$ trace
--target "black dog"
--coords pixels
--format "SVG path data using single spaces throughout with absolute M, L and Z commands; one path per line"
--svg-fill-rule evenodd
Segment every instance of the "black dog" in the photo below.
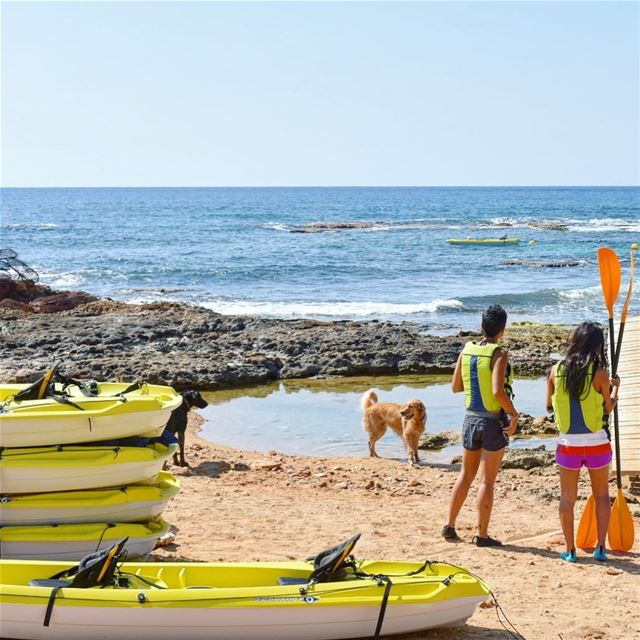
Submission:
M 180 460 L 176 451 L 173 457 L 174 464 L 181 466 L 188 466 L 185 461 L 184 452 L 185 434 L 187 426 L 187 416 L 190 409 L 194 406 L 200 408 L 204 408 L 208 406 L 207 402 L 198 391 L 192 390 L 187 390 L 181 393 L 183 400 L 182 404 L 172 411 L 170 418 L 165 428 L 175 435 L 178 439 Z

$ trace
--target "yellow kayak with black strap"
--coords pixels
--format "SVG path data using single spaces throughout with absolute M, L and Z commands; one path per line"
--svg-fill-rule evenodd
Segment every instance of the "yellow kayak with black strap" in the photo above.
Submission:
M 0 558 L 5 559 L 46 560 L 79 560 L 87 555 L 112 546 L 114 542 L 126 537 L 128 541 L 125 547 L 128 557 L 144 559 L 154 549 L 157 539 L 169 531 L 169 524 L 160 518 L 141 523 L 118 523 L 106 522 L 71 524 L 22 526 L 8 526 L 0 527 Z
M 0 447 L 24 447 L 95 442 L 139 435 L 150 437 L 159 436 L 167 423 L 172 411 L 182 404 L 182 398 L 172 387 L 142 383 L 103 383 L 78 381 L 61 376 L 55 367 L 35 383 L 0 385 Z
M 415 632 L 464 624 L 478 604 L 492 595 L 485 583 L 462 567 L 436 561 L 412 562 L 371 560 L 357 561 L 349 554 L 359 535 L 350 540 L 324 552 L 307 562 L 189 563 L 123 563 L 120 548 L 126 541 L 74 566 L 68 563 L 0 561 L 0 612 L 4 636 L 16 639 L 82 640 L 89 635 L 110 640 L 173 640 L 184 637 L 193 640 L 300 640 L 333 640 L 349 638 L 378 638 L 383 635 Z
M 161 515 L 170 500 L 178 494 L 180 487 L 178 479 L 168 472 L 162 471 L 157 476 L 152 484 L 132 484 L 109 488 L 0 496 L 0 526 L 13 525 L 26 526 L 48 524 L 72 524 L 94 522 L 132 522 L 149 520 Z
M 99 446 L 76 446 L 72 445 L 60 446 L 4 449 L 0 451 L 0 487 L 4 494 L 35 493 L 80 490 L 107 487 L 152 481 L 161 470 L 164 464 L 176 450 L 176 445 L 167 446 L 157 443 L 152 445 L 141 447 Z

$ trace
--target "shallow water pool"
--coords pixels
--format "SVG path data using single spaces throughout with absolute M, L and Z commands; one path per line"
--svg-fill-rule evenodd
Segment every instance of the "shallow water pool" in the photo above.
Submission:
M 427 405 L 428 416 L 426 431 L 432 433 L 460 429 L 464 413 L 464 395 L 451 393 L 449 376 L 421 376 L 366 377 L 324 380 L 293 380 L 241 389 L 222 391 L 205 394 L 210 406 L 200 412 L 206 420 L 201 435 L 210 441 L 244 450 L 263 451 L 274 450 L 285 454 L 331 456 L 363 456 L 368 454 L 367 439 L 361 425 L 360 396 L 369 388 L 375 388 L 380 402 L 386 401 L 403 403 L 416 397 Z M 519 411 L 538 416 L 545 412 L 545 378 L 515 381 L 515 403 Z M 376 446 L 380 456 L 403 459 L 405 455 L 400 438 L 389 430 Z M 448 463 L 462 449 L 458 446 L 452 446 L 436 452 L 421 451 L 422 460 Z M 514 440 L 513 446 L 528 447 L 540 444 L 542 439 Z

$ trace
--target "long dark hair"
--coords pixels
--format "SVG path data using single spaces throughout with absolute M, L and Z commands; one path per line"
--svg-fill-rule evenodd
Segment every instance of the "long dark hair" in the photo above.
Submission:
M 565 383 L 569 395 L 578 401 L 587 395 L 592 381 L 588 374 L 592 364 L 594 376 L 597 369 L 606 366 L 604 333 L 602 328 L 599 324 L 592 322 L 583 322 L 575 330 L 571 338 L 564 361 Z

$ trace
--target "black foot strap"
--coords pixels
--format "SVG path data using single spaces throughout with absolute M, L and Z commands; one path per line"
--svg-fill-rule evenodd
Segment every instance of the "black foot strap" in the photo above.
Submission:
M 47 627 L 49 626 L 53 608 L 55 599 L 59 590 L 63 587 L 61 586 L 57 586 L 52 589 L 47 606 L 44 619 L 43 626 Z
M 392 585 L 391 579 L 387 576 L 379 576 L 380 580 L 386 583 L 376 627 L 375 632 L 373 636 L 374 640 L 379 640 L 386 611 L 388 600 Z

